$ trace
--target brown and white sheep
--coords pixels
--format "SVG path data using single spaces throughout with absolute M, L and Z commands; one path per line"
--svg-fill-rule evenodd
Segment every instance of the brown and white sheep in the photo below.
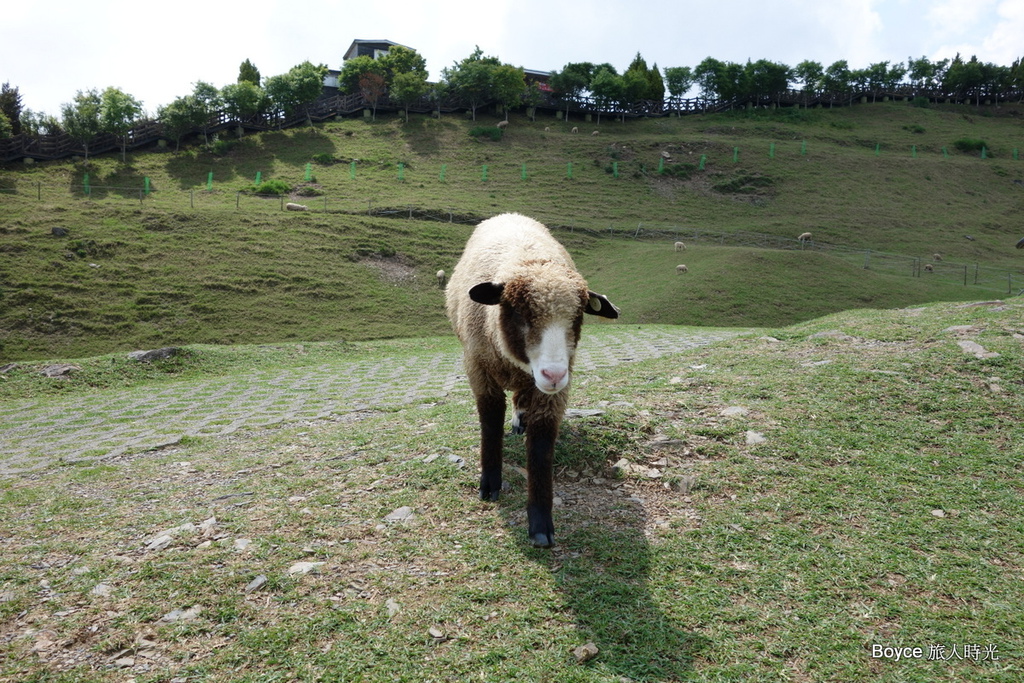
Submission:
M 687 272 L 688 270 L 686 265 L 684 264 L 680 264 L 676 266 L 676 270 L 677 274 L 682 274 Z
M 540 222 L 518 214 L 503 214 L 481 222 L 472 233 L 446 287 L 446 312 L 463 347 L 465 370 L 475 399 L 481 430 L 481 456 L 480 499 L 497 500 L 501 491 L 506 390 L 513 392 L 513 432 L 525 434 L 528 488 L 528 535 L 535 547 L 550 547 L 555 543 L 552 516 L 553 488 L 552 462 L 554 446 L 568 400 L 568 389 L 584 313 L 617 319 L 619 312 L 605 297 L 590 290 L 565 249 Z

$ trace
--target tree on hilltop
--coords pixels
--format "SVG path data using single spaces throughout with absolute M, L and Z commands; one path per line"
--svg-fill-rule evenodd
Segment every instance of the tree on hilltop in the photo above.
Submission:
M 88 158 L 90 141 L 100 132 L 100 116 L 101 98 L 99 92 L 94 89 L 86 91 L 78 91 L 73 101 L 62 105 L 62 126 L 72 138 L 83 145 L 86 162 Z
M 126 161 L 126 149 L 129 133 L 142 114 L 143 108 L 141 102 L 129 94 L 115 87 L 111 86 L 104 90 L 100 97 L 99 117 L 101 130 L 112 134 L 120 138 L 122 151 L 122 161 Z
M 259 87 L 261 83 L 261 74 L 254 64 L 247 58 L 240 66 L 239 70 L 239 74 L 236 82 L 239 83 L 247 82 Z

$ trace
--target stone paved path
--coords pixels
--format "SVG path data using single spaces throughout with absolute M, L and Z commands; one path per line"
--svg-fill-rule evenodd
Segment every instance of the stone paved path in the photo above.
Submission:
M 443 397 L 456 387 L 467 389 L 462 371 L 461 353 L 451 352 L 404 358 L 400 365 L 379 361 L 343 361 L 328 366 L 251 372 L 199 382 L 193 381 L 115 391 L 99 391 L 94 395 L 72 397 L 58 403 L 53 399 L 12 401 L 0 407 L 0 476 L 45 468 L 57 462 L 98 461 L 127 452 L 153 449 L 177 443 L 185 436 L 226 435 L 244 426 L 259 426 L 289 421 L 321 418 L 350 411 L 408 404 Z M 743 331 L 661 327 L 606 326 L 587 330 L 577 356 L 576 369 L 583 372 L 685 351 L 735 336 Z

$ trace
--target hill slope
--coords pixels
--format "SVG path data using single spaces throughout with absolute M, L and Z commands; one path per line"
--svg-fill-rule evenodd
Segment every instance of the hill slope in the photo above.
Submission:
M 90 160 L 89 165 L 57 162 L 1 170 L 0 360 L 84 355 L 169 344 L 375 338 L 446 332 L 434 271 L 453 265 L 474 219 L 504 211 L 522 211 L 573 233 L 560 232 L 593 285 L 624 304 L 625 322 L 780 325 L 855 306 L 887 307 L 922 301 L 1006 296 L 1021 273 L 1017 218 L 1024 203 L 1024 165 L 1014 157 L 1022 132 L 1018 109 L 918 108 L 892 103 L 833 110 L 793 110 L 636 121 L 566 122 L 515 117 L 499 142 L 469 133 L 495 119 L 472 122 L 460 118 L 364 121 L 356 119 L 217 142 L 218 155 L 196 147 Z M 836 255 L 712 249 L 713 240 L 697 240 L 679 261 L 666 244 L 679 232 L 753 232 L 790 238 L 809 230 L 817 243 L 895 252 L 926 261 L 939 252 L 952 277 L 894 277 L 855 266 Z M 311 212 L 282 213 L 283 200 L 247 195 L 256 176 L 288 183 L 292 200 L 308 204 Z M 964 268 L 985 270 L 984 288 L 956 286 Z M 986 154 L 958 152 L 954 143 L 966 138 L 986 141 Z M 658 244 L 607 238 L 638 232 Z M 689 275 L 676 279 L 674 263 L 687 262 Z M 67 237 L 52 237 L 53 226 L 68 229 Z M 391 217 L 365 215 L 391 207 Z

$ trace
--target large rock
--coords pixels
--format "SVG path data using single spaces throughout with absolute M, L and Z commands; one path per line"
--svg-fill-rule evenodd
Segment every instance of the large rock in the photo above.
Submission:
M 128 354 L 128 359 L 143 362 L 151 362 L 155 360 L 163 360 L 175 356 L 180 352 L 180 348 L 176 347 L 165 347 L 159 349 L 144 351 L 133 351 Z

